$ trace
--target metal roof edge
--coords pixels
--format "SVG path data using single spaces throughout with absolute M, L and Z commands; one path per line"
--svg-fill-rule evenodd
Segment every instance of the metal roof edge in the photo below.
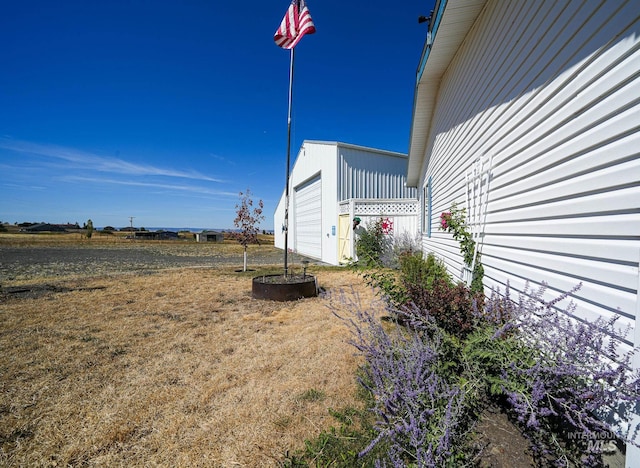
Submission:
M 364 151 L 371 152 L 394 157 L 398 157 L 406 159 L 408 158 L 408 154 L 404 153 L 396 152 L 388 150 L 379 149 L 365 146 L 335 141 L 304 140 L 302 146 L 306 143 L 316 144 L 333 145 L 340 147 Z

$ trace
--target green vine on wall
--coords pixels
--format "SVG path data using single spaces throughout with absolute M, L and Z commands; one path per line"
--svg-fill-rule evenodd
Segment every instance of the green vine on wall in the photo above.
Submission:
M 440 218 L 440 226 L 441 230 L 451 233 L 454 239 L 460 243 L 460 251 L 463 257 L 464 263 L 470 269 L 473 261 L 476 245 L 468 229 L 466 212 L 466 208 L 459 208 L 455 202 L 451 206 L 449 211 L 441 213 Z M 471 286 L 471 291 L 483 292 L 483 282 L 484 270 L 481 261 L 481 256 L 478 251 L 474 268 Z

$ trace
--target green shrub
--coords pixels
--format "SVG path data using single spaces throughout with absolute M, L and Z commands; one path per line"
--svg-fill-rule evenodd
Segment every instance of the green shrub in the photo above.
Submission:
M 381 262 L 386 267 L 396 269 L 400 269 L 400 262 L 402 257 L 421 251 L 421 235 L 410 235 L 407 231 L 403 231 L 398 234 L 395 234 L 391 237 L 385 239 Z
M 451 279 L 442 260 L 438 259 L 433 253 L 429 253 L 425 259 L 422 252 L 416 252 L 401 256 L 400 263 L 401 276 L 403 284 L 407 287 L 411 286 L 414 287 L 431 288 L 435 280 L 443 280 L 451 285 Z
M 356 251 L 358 259 L 358 265 L 366 267 L 377 267 L 382 266 L 381 259 L 384 249 L 386 240 L 382 226 L 384 220 L 378 219 L 377 221 L 368 224 L 366 229 L 364 229 L 359 233 L 356 245 Z
M 505 369 L 510 369 L 512 362 L 525 369 L 532 367 L 535 363 L 533 352 L 522 340 L 517 332 L 506 333 L 499 337 L 496 336 L 496 324 L 485 323 L 469 334 L 464 343 L 463 353 L 474 374 L 483 376 L 486 393 L 494 397 L 503 395 L 505 388 Z M 519 390 L 524 390 L 523 384 Z
M 421 290 L 431 288 L 436 281 L 441 281 L 452 287 L 454 286 L 443 262 L 430 252 L 425 259 L 421 251 L 406 252 L 399 257 L 400 270 L 398 271 L 386 268 L 369 266 L 368 271 L 362 275 L 367 284 L 379 290 L 384 298 L 395 308 L 401 308 L 415 301 L 413 296 L 422 296 Z
M 378 290 L 386 300 L 396 308 L 400 308 L 408 303 L 408 298 L 406 290 L 398 279 L 398 273 L 393 270 L 382 268 L 369 269 L 368 272 L 363 274 L 363 278 L 368 285 Z
M 92 236 L 94 229 L 93 223 L 91 219 L 89 219 L 86 224 L 85 226 L 86 232 L 86 237 L 90 239 Z

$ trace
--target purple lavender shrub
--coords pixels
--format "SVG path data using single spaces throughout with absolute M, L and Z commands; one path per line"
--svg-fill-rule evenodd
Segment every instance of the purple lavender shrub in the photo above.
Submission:
M 466 461 L 470 431 L 483 399 L 490 398 L 506 406 L 529 441 L 538 461 L 559 466 L 602 466 L 603 444 L 586 444 L 604 434 L 614 434 L 610 421 L 629 421 L 634 410 L 640 406 L 640 371 L 631 372 L 635 349 L 626 352 L 628 328 L 620 328 L 618 316 L 589 320 L 579 317 L 570 298 L 580 286 L 549 301 L 544 299 L 545 285 L 534 291 L 527 286 L 517 299 L 512 299 L 508 285 L 504 292 L 494 291 L 488 299 L 476 296 L 461 285 L 454 286 L 438 275 L 430 276 L 417 256 L 406 263 L 399 283 L 395 274 L 377 282 L 387 293 L 382 295 L 389 302 L 378 309 L 364 309 L 357 301 L 342 297 L 342 306 L 355 312 L 352 318 L 346 319 L 353 332 L 353 344 L 366 360 L 365 375 L 361 382 L 373 397 L 373 411 L 377 417 L 376 436 L 362 453 L 386 447 L 386 458 L 378 460 L 378 466 L 457 466 Z M 381 323 L 379 313 L 385 311 L 408 326 Z M 631 427 L 628 436 L 616 435 L 629 444 L 640 428 Z
M 489 318 L 506 314 L 511 316 L 491 337 L 496 355 L 515 350 L 508 363 L 509 355 L 495 356 L 483 371 L 501 382 L 502 390 L 525 435 L 529 437 L 539 457 L 553 457 L 560 467 L 576 462 L 581 466 L 599 466 L 601 446 L 595 445 L 588 450 L 563 435 L 581 433 L 581 440 L 589 439 L 611 429 L 604 420 L 615 413 L 622 418 L 629 418 L 632 409 L 640 403 L 640 373 L 630 371 L 634 350 L 621 353 L 619 349 L 629 330 L 617 327 L 618 315 L 608 319 L 600 317 L 592 322 L 574 316 L 574 302 L 563 308 L 559 305 L 581 286 L 550 301 L 544 301 L 545 285 L 535 291 L 527 288 L 516 303 L 507 296 L 493 294 L 486 304 Z M 475 348 L 475 356 L 490 348 L 486 344 Z M 504 342 L 512 343 L 506 348 Z
M 380 466 L 433 466 L 456 465 L 456 460 L 465 455 L 459 449 L 463 446 L 471 421 L 468 400 L 475 396 L 475 387 L 454 373 L 443 375 L 442 366 L 443 341 L 448 339 L 434 328 L 428 334 L 416 329 L 407 329 L 391 324 L 385 327 L 374 310 L 365 310 L 355 301 L 348 305 L 355 313 L 354 319 L 346 319 L 354 333 L 352 343 L 366 360 L 365 376 L 360 382 L 372 393 L 375 404 L 372 409 L 377 416 L 376 430 L 378 435 L 360 455 L 366 454 L 382 441 L 389 447 L 386 460 L 379 460 Z

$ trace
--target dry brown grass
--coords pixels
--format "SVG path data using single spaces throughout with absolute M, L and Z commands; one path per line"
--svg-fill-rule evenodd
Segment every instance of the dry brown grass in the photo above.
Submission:
M 100 232 L 96 232 L 91 238 L 87 238 L 84 233 L 80 232 L 52 233 L 31 233 L 9 232 L 7 233 L 0 233 L 0 245 L 4 244 L 15 246 L 54 246 L 62 244 L 97 244 L 131 243 L 132 239 L 126 239 L 127 232 L 119 232 L 112 234 L 107 234 Z
M 314 298 L 286 304 L 250 298 L 251 277 L 220 269 L 180 269 L 143 276 L 129 275 L 81 280 L 69 279 L 61 284 L 73 290 L 35 298 L 8 298 L 0 307 L 0 465 L 19 466 L 108 465 L 125 466 L 274 466 L 286 451 L 302 447 L 303 441 L 334 424 L 327 410 L 356 404 L 354 374 L 359 362 L 348 342 L 348 328 L 327 309 L 327 299 Z M 354 287 L 368 301 L 372 294 L 351 271 L 322 270 L 317 274 L 321 285 L 331 290 Z

